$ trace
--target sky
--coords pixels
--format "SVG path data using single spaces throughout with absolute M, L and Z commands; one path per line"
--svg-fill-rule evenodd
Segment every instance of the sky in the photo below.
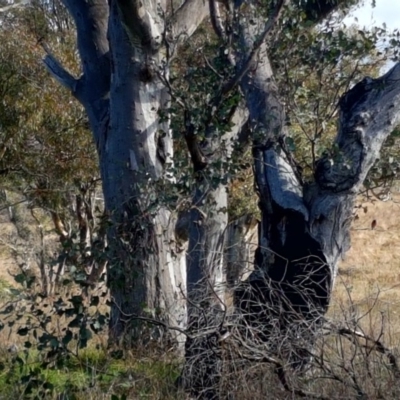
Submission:
M 373 9 L 372 4 L 373 0 L 364 0 L 365 4 L 354 12 L 353 11 L 353 16 L 351 16 L 346 19 L 346 23 L 350 25 L 354 20 L 354 16 L 357 16 L 359 25 L 369 27 L 378 25 L 379 27 L 384 23 L 386 23 L 388 29 L 400 29 L 400 0 L 375 0 L 376 5 Z M 16 4 L 0 8 L 0 12 L 5 11 L 11 7 L 17 6 L 29 3 L 32 0 L 18 0 L 12 3 Z
M 387 30 L 392 31 L 396 29 L 400 30 L 400 0 L 375 0 L 375 7 L 372 6 L 373 0 L 365 0 L 363 5 L 359 7 L 348 16 L 343 22 L 348 26 L 357 23 L 361 28 L 366 27 L 367 29 L 376 26 L 381 27 L 385 22 Z M 390 69 L 395 63 L 389 60 L 381 69 L 381 73 L 383 73 Z M 355 21 L 355 16 L 358 21 Z
M 383 23 L 386 23 L 387 28 L 391 30 L 396 29 L 400 29 L 400 0 L 375 0 L 376 5 L 373 9 L 372 4 L 372 0 L 365 0 L 365 4 L 357 10 L 353 12 L 353 16 L 348 17 L 346 21 L 349 25 L 354 19 L 355 15 L 358 19 L 358 23 L 361 27 L 382 26 Z

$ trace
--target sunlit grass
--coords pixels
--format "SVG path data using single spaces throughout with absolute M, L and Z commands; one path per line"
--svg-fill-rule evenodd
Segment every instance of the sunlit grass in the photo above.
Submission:
M 0 353 L 0 399 L 23 398 L 34 398 L 45 393 L 45 399 L 59 399 L 61 394 L 67 399 L 109 399 L 114 394 L 115 398 L 140 399 L 179 399 L 179 394 L 175 386 L 175 382 L 179 374 L 179 369 L 177 364 L 161 357 L 145 357 L 131 354 L 125 355 L 119 359 L 114 358 L 103 349 L 88 348 L 82 351 L 78 357 L 72 357 L 67 359 L 55 368 L 54 366 L 46 368 L 41 356 L 37 351 L 22 352 L 12 355 L 6 352 Z

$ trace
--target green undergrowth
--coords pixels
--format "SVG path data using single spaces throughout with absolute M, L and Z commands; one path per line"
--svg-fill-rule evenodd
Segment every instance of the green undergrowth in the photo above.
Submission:
M 142 357 L 131 354 L 125 355 L 120 352 L 110 353 L 106 351 L 93 348 L 89 348 L 80 352 L 78 356 L 68 356 L 54 363 L 43 362 L 43 355 L 37 351 L 32 349 L 12 354 L 7 351 L 0 352 L 0 400 L 11 399 L 45 399 L 70 400 L 109 399 L 113 400 L 132 399 L 180 399 L 174 383 L 179 375 L 179 366 L 174 362 L 163 360 L 160 356 L 148 357 Z

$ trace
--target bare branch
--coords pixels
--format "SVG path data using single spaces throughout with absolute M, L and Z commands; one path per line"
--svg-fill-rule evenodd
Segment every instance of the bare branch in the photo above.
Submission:
M 186 0 L 178 10 L 174 14 L 171 18 L 169 25 L 170 25 L 170 30 L 171 40 L 175 45 L 184 41 L 193 34 L 209 12 L 209 8 L 208 1 L 204 0 Z
M 88 77 L 92 70 L 104 69 L 104 64 L 108 63 L 103 57 L 109 53 L 109 43 L 107 38 L 107 34 L 109 14 L 109 6 L 107 0 L 93 0 L 89 2 L 78 0 L 63 0 L 64 4 L 73 18 L 76 24 L 78 40 L 78 47 L 82 62 L 84 74 Z M 105 68 L 104 73 L 109 73 L 109 69 Z
M 221 39 L 225 39 L 226 35 L 226 33 L 222 23 L 222 20 L 220 12 L 220 4 L 218 1 L 214 0 L 209 0 L 210 15 L 212 24 L 215 32 Z
M 76 89 L 80 92 L 75 94 L 78 99 L 89 110 L 88 114 L 92 124 L 99 121 L 105 112 L 106 102 L 98 99 L 106 99 L 110 88 L 111 65 L 109 55 L 109 44 L 107 36 L 109 16 L 109 6 L 107 0 L 93 0 L 89 1 L 73 0 L 62 0 L 75 22 L 77 31 L 77 43 L 82 63 L 83 77 L 79 80 L 80 85 Z M 56 61 L 50 57 L 46 60 L 51 67 L 50 71 L 60 78 L 61 83 L 71 83 L 71 77 L 67 75 Z
M 167 330 L 175 331 L 182 334 L 188 338 L 193 339 L 204 337 L 208 335 L 216 333 L 218 331 L 218 327 L 213 327 L 205 329 L 195 333 L 189 333 L 189 331 L 176 326 L 172 326 L 160 320 L 153 318 L 139 315 L 134 313 L 130 314 L 124 313 L 120 307 L 114 299 L 112 299 L 113 304 L 117 307 L 121 314 L 128 320 L 132 320 L 134 319 L 142 321 L 147 322 L 155 326 L 159 326 Z M 227 333 L 223 330 L 223 334 L 220 338 L 221 341 L 225 340 Z M 228 329 L 231 326 L 227 324 L 223 327 Z
M 364 182 L 367 174 L 377 158 L 384 140 L 400 122 L 399 106 L 400 94 L 400 62 L 387 73 L 378 79 L 366 78 L 355 86 L 342 97 L 339 103 L 340 107 L 340 120 L 339 131 L 336 141 L 338 153 L 331 152 L 317 161 L 315 176 L 319 186 L 336 193 L 348 190 L 358 190 Z M 342 158 L 343 162 L 338 162 L 338 157 Z
M 367 349 L 376 351 L 376 352 L 386 356 L 393 371 L 396 376 L 400 376 L 400 371 L 398 363 L 397 358 L 390 349 L 386 348 L 381 341 L 373 338 L 356 329 L 352 329 L 347 327 L 339 326 L 341 327 L 337 327 L 332 323 L 330 323 L 325 326 L 325 329 L 329 329 L 330 332 L 333 332 L 343 336 L 357 345 L 358 345 Z M 363 339 L 366 343 L 361 343 L 356 339 Z
M 258 57 L 261 47 L 265 42 L 267 40 L 268 36 L 272 35 L 282 13 L 283 7 L 287 2 L 287 0 L 279 0 L 267 21 L 263 33 L 254 42 L 253 47 L 247 59 L 242 66 L 232 78 L 223 86 L 222 91 L 222 95 L 226 94 L 235 88 L 239 84 L 242 79 L 249 71 L 256 61 Z
M 6 6 L 0 8 L 0 13 L 9 11 L 9 10 L 23 6 L 29 5 L 30 1 L 31 0 L 22 0 L 18 3 L 16 3 Z
M 48 52 L 43 61 L 47 69 L 56 80 L 63 86 L 70 90 L 75 97 L 77 85 L 79 80 L 73 77 L 49 51 L 45 51 Z
M 313 393 L 307 392 L 297 388 L 291 387 L 288 379 L 287 378 L 286 366 L 284 361 L 272 356 L 268 355 L 266 351 L 261 351 L 257 349 L 253 346 L 250 346 L 246 341 L 242 339 L 240 334 L 234 336 L 234 340 L 238 341 L 239 348 L 244 349 L 240 351 L 240 357 L 249 361 L 259 363 L 264 363 L 271 364 L 275 366 L 275 371 L 281 383 L 285 390 L 299 397 L 303 398 L 321 400 L 327 400 L 328 398 L 321 395 L 317 395 Z M 246 354 L 243 350 L 247 350 Z

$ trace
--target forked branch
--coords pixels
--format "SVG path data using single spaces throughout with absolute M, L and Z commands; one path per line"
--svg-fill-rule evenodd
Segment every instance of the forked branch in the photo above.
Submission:
M 226 34 L 225 29 L 223 25 L 220 9 L 220 4 L 221 3 L 216 0 L 209 0 L 210 15 L 212 24 L 215 31 L 218 37 L 224 40 L 226 39 Z

